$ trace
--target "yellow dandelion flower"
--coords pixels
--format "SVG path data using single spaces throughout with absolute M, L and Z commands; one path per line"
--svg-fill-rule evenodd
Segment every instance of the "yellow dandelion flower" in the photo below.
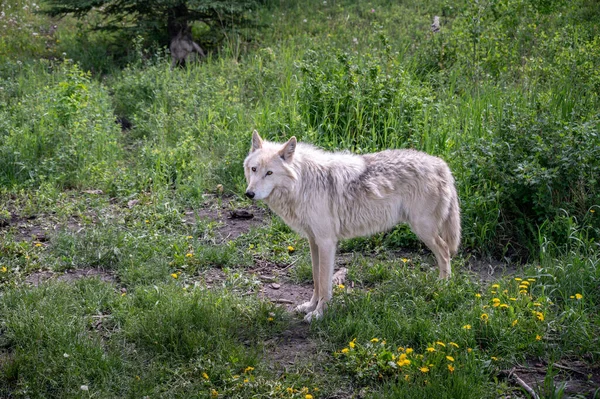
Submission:
M 480 293 L 476 293 L 475 296 L 477 298 L 481 298 L 481 294 Z
M 356 345 L 355 342 L 356 339 L 353 339 L 353 340 L 349 342 L 349 346 L 352 348 L 355 348 Z
M 522 281 L 522 278 L 517 277 L 515 278 L 513 279 L 518 282 Z
M 576 292 L 575 297 L 577 300 L 581 300 L 583 297 L 583 295 L 578 293 L 577 294 Z
M 428 367 L 424 366 L 422 367 L 419 368 L 419 369 L 422 373 L 426 373 L 430 371 L 430 369 Z
M 401 261 L 404 263 L 406 263 L 410 260 L 406 258 L 405 258 L 401 258 Z
M 492 356 L 491 359 L 495 361 L 499 360 L 498 359 L 497 357 Z
M 528 286 L 526 285 L 519 285 L 519 290 L 527 290 L 528 288 Z
M 178 274 L 177 273 L 174 273 L 170 274 L 171 277 L 175 279 L 179 278 L 178 277 Z
M 534 278 L 528 278 L 527 281 L 530 282 L 534 282 L 537 280 Z
M 534 311 L 535 315 L 539 321 L 544 321 L 544 317 L 543 313 L 539 312 L 535 312 Z
M 379 339 L 378 338 L 374 338 L 370 340 L 370 342 L 375 343 L 379 342 Z
M 275 320 L 274 319 L 273 317 L 269 317 L 268 316 L 267 321 L 271 322 Z
M 506 304 L 500 304 L 500 308 L 503 309 L 507 308 L 510 306 Z
M 500 306 L 500 302 L 496 302 L 491 306 L 495 307 L 499 307 Z
M 254 370 L 254 367 L 250 366 L 249 366 L 244 369 L 244 373 L 246 373 L 250 372 Z
M 214 389 L 211 389 L 211 397 L 218 397 L 219 394 L 217 393 L 219 392 Z
M 204 373 L 203 371 L 202 376 L 205 380 L 209 380 L 209 377 L 207 373 L 205 371 Z
M 186 239 L 191 239 L 194 237 L 192 236 L 186 236 Z
M 452 372 L 456 369 L 450 364 L 448 364 L 447 367 L 450 372 Z
M 404 360 L 399 360 L 397 361 L 397 365 L 400 367 L 407 366 L 411 364 L 411 361 L 407 359 L 402 359 Z
M 493 284 L 491 287 L 495 289 L 501 288 L 500 287 L 500 285 L 498 284 Z
M 288 246 L 287 248 L 289 252 L 294 252 L 295 250 L 296 249 L 292 246 Z
M 427 351 L 431 353 L 434 352 L 435 352 L 435 348 L 431 347 L 429 347 L 428 346 Z
M 533 305 L 537 307 L 543 306 L 540 304 L 542 303 L 537 302 L 534 302 Z
M 245 378 L 243 382 L 244 383 L 248 383 L 249 381 L 249 379 Z
M 38 242 L 38 243 L 35 244 L 35 247 L 41 247 L 42 245 L 42 244 Z
M 442 347 L 446 347 L 446 346 L 443 342 L 439 341 L 437 341 L 436 344 L 442 346 Z
M 459 348 L 459 345 L 453 342 L 449 342 L 448 344 L 455 347 L 455 348 Z
M 517 301 L 517 298 L 512 297 L 510 298 L 508 299 L 512 301 Z
M 490 318 L 489 317 L 487 313 L 483 313 L 484 314 L 481 314 L 480 318 L 482 319 L 480 320 L 486 321 Z
M 472 352 L 472 348 L 467 348 L 467 352 L 470 353 Z
M 469 324 L 464 325 L 462 328 L 468 330 L 472 329 L 471 328 L 471 325 Z
M 409 381 L 410 377 L 408 374 L 405 374 L 404 377 L 405 381 Z
M 574 299 L 576 297 L 572 295 L 568 297 L 571 299 Z
M 2 266 L 0 269 L 0 270 L 2 273 L 6 273 L 8 270 L 6 266 Z
M 503 294 L 508 294 L 508 290 L 506 288 L 504 291 L 503 289 Z
M 516 326 L 517 323 L 518 325 L 518 319 L 515 319 L 512 323 L 513 328 L 515 326 Z
M 313 399 L 313 396 L 310 394 L 306 394 L 305 397 L 305 399 Z
M 520 290 L 519 293 L 522 294 L 527 294 L 527 291 L 525 290 Z
M 530 284 L 531 283 L 527 280 L 524 280 L 520 282 L 520 285 L 529 286 Z
M 346 287 L 342 284 L 339 284 L 337 287 L 338 289 L 342 290 Z
M 292 394 L 294 393 L 294 389 L 290 387 L 287 387 L 286 390 L 286 392 Z
M 343 353 L 348 353 L 349 351 L 349 349 L 348 348 L 344 348 L 340 351 Z
M 409 354 L 413 352 L 414 350 L 411 348 L 407 348 L 405 352 L 407 353 L 405 354 Z
M 193 253 L 187 253 L 185 256 L 189 258 L 193 257 Z
M 446 356 L 446 359 L 451 362 L 454 362 L 455 359 L 451 356 Z

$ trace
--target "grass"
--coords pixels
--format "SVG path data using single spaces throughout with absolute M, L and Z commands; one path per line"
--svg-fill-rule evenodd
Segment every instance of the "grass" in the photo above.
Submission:
M 304 4 L 266 2 L 257 12 L 264 28 L 247 44 L 233 37 L 200 65 L 171 70 L 164 50 L 143 47 L 139 39 L 122 59 L 112 52 L 111 35 L 84 31 L 90 20 L 48 20 L 27 0 L 0 4 L 0 55 L 0 335 L 0 397 L 108 397 L 288 398 L 523 397 L 524 393 L 506 377 L 510 369 L 542 364 L 543 374 L 529 382 L 542 398 L 565 397 L 564 380 L 577 380 L 572 396 L 599 397 L 599 330 L 600 149 L 598 11 L 593 2 L 488 1 L 466 2 L 313 1 Z M 452 168 L 461 200 L 463 232 L 461 252 L 453 261 L 454 277 L 446 283 L 437 280 L 432 257 L 407 228 L 340 243 L 338 265 L 348 267 L 348 281 L 338 288 L 324 319 L 304 327 L 298 317 L 260 295 L 271 283 L 306 289 L 312 280 L 308 244 L 268 212 L 261 223 L 242 225 L 240 236 L 229 231 L 228 210 L 248 207 L 242 165 L 254 127 L 268 139 L 283 140 L 293 135 L 327 149 L 348 149 L 360 153 L 395 147 L 414 147 L 443 157 Z M 433 15 L 441 16 L 442 30 L 434 35 L 429 28 Z M 487 275 L 487 263 L 502 266 L 504 272 Z

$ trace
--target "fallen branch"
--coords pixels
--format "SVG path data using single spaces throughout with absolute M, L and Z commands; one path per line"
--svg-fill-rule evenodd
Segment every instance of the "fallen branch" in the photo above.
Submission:
M 540 399 L 535 390 L 516 374 L 515 369 L 514 367 L 508 374 L 508 379 L 510 380 L 511 379 L 515 381 L 517 385 L 518 385 L 523 389 L 534 399 Z
M 553 363 L 553 365 L 552 366 L 557 368 L 560 369 L 573 372 L 581 375 L 586 377 L 587 379 L 588 374 L 579 370 L 557 363 Z
M 282 298 L 279 298 L 275 299 L 271 299 L 272 302 L 286 304 L 292 304 L 295 302 L 290 300 Z

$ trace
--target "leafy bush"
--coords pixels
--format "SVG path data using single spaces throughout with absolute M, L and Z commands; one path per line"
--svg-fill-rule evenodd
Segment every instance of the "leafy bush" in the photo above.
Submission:
M 411 74 L 390 56 L 385 37 L 381 37 L 385 49 L 375 55 L 367 54 L 362 58 L 341 52 L 334 56 L 326 48 L 323 52 L 309 51 L 298 65 L 303 77 L 298 93 L 304 119 L 312 134 L 310 138 L 314 141 L 329 148 L 342 148 L 365 152 L 385 148 L 395 148 L 418 143 L 424 120 L 420 118 L 423 107 L 431 101 L 430 93 L 424 85 L 414 80 Z
M 4 109 L 0 109 L 0 118 L 9 121 L 8 129 L 0 131 L 2 142 L 0 149 L 0 183 L 7 185 L 37 185 L 45 181 L 54 182 L 63 188 L 103 186 L 109 181 L 116 162 L 120 157 L 121 151 L 117 141 L 119 130 L 115 122 L 107 92 L 91 79 L 89 73 L 84 72 L 75 64 L 66 62 L 57 66 L 57 73 L 47 77 L 47 85 L 39 88 L 31 87 L 32 91 L 17 97 L 13 103 Z
M 561 216 L 565 213 L 589 224 L 592 236 L 598 238 L 600 222 L 590 214 L 591 207 L 600 203 L 600 163 L 600 138 L 598 134 L 599 121 L 579 122 L 561 122 L 549 115 L 514 109 L 507 105 L 504 111 L 504 118 L 496 135 L 476 141 L 467 145 L 461 155 L 467 159 L 466 167 L 471 171 L 463 185 L 483 186 L 494 192 L 493 197 L 498 200 L 500 228 L 504 231 L 497 244 L 511 246 L 519 255 L 537 254 L 539 249 L 538 234 L 540 226 L 544 225 L 544 232 L 549 240 L 559 244 L 567 242 L 569 231 L 559 226 L 563 224 Z M 468 208 L 464 211 L 469 214 L 475 210 Z

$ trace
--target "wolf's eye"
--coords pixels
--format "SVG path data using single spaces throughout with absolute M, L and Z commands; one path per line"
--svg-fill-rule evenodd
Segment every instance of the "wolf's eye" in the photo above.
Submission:
M 254 172 L 256 172 L 256 167 L 252 167 L 251 170 Z
M 273 172 L 271 171 L 267 171 L 266 175 L 268 176 L 273 174 Z

